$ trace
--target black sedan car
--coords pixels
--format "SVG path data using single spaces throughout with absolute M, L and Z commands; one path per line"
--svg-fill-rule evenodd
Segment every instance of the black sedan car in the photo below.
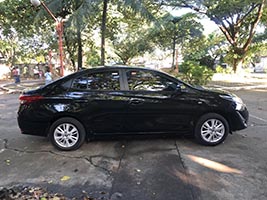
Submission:
M 43 136 L 48 136 L 55 147 L 62 150 L 73 150 L 79 148 L 85 140 L 99 135 L 114 135 L 145 134 L 186 133 L 193 134 L 198 142 L 205 145 L 216 145 L 224 141 L 228 134 L 234 131 L 243 129 L 247 127 L 248 116 L 248 112 L 246 107 L 242 100 L 235 95 L 227 92 L 210 90 L 202 88 L 195 88 L 169 75 L 156 70 L 134 67 L 98 67 L 77 72 L 62 78 L 50 84 L 35 90 L 24 92 L 20 97 L 20 106 L 18 112 L 18 123 L 22 133 L 27 134 Z

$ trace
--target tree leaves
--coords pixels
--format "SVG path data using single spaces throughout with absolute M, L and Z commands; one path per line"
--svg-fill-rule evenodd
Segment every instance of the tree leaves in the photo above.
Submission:
M 234 58 L 232 62 L 233 67 L 235 72 L 237 66 L 245 57 L 254 36 L 256 28 L 261 18 L 263 13 L 263 9 L 266 3 L 266 0 L 224 0 L 220 1 L 214 0 L 194 1 L 174 0 L 168 0 L 166 4 L 171 6 L 178 7 L 185 7 L 190 8 L 195 11 L 201 14 L 204 14 L 217 24 L 220 29 L 225 36 L 234 51 L 234 54 L 239 55 L 238 58 Z

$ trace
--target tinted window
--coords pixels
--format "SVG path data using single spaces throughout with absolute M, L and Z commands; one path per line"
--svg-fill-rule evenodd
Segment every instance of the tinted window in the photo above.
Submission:
M 175 83 L 161 75 L 155 72 L 139 70 L 130 70 L 126 72 L 129 88 L 129 90 L 142 91 L 174 91 L 176 87 L 176 83 Z
M 87 74 L 80 77 L 74 79 L 73 81 L 72 88 L 76 89 L 89 90 L 120 90 L 119 72 L 117 71 L 110 71 L 106 72 L 100 72 Z
M 68 90 L 71 86 L 72 80 L 67 80 L 69 81 L 63 81 L 62 83 L 62 80 L 59 84 L 57 81 L 57 84 L 51 84 L 46 86 L 48 93 L 46 94 L 50 95 L 54 95 L 61 94 L 67 91 L 68 91 Z

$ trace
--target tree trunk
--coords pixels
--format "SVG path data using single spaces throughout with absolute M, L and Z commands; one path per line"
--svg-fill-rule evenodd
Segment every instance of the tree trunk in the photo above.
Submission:
M 82 64 L 83 62 L 82 59 L 83 61 L 82 48 L 83 50 L 82 46 L 81 31 L 80 22 L 77 21 L 77 34 L 78 50 L 78 62 L 77 71 L 78 71 L 82 69 Z
M 106 28 L 107 14 L 107 10 L 108 0 L 104 0 L 103 3 L 102 21 L 101 26 L 101 65 L 105 65 L 105 44 Z
M 233 64 L 233 69 L 234 73 L 238 73 L 242 72 L 242 68 L 243 62 L 245 57 L 243 55 L 243 57 L 238 59 L 234 59 Z
M 73 53 L 73 51 L 71 51 L 69 41 L 66 33 L 65 30 L 63 34 L 64 34 L 64 38 L 65 44 L 67 48 L 67 52 L 69 53 L 70 59 L 73 66 L 73 69 L 76 70 L 75 61 Z
M 12 47 L 12 55 L 11 62 L 10 71 L 11 69 L 10 74 L 11 79 L 12 77 L 12 70 L 15 64 L 16 56 L 16 48 L 14 47 Z
M 234 73 L 236 73 L 238 64 L 238 60 L 236 59 L 234 59 L 233 62 L 233 69 Z
M 14 50 L 12 50 L 12 54 L 11 67 L 15 66 L 14 65 L 16 60 L 16 48 L 15 47 L 11 48 Z
M 173 37 L 173 42 L 172 47 L 173 45 L 172 50 L 172 64 L 171 69 L 175 70 L 176 66 L 175 68 L 175 56 L 176 42 L 176 36 Z

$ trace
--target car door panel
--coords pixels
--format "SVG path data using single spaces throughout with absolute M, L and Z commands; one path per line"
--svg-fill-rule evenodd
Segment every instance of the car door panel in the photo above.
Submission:
M 128 100 L 128 110 L 127 108 L 128 116 L 124 119 L 125 123 L 123 128 L 128 132 L 151 132 L 156 133 L 174 131 L 186 132 L 192 130 L 192 112 L 196 112 L 200 106 L 197 101 L 193 96 L 195 95 L 189 95 L 185 93 L 178 95 L 173 95 L 173 93 L 148 93 L 142 92 L 141 94 L 128 92 L 127 96 Z M 133 99 L 137 101 L 142 103 L 135 104 L 137 103 L 132 104 Z M 191 98 L 187 97 L 191 96 Z
M 74 88 L 71 88 L 68 95 L 73 100 L 72 105 L 76 109 L 79 116 L 85 126 L 87 130 L 91 130 L 92 133 L 95 134 L 118 133 L 122 131 L 122 120 L 125 115 L 125 110 L 127 102 L 121 94 L 120 89 L 122 87 L 121 74 L 116 72 L 107 70 L 103 72 L 99 72 L 100 75 L 96 74 L 90 74 L 79 77 L 74 80 Z M 106 80 L 106 76 L 107 77 L 113 80 Z M 110 78 L 111 75 L 114 78 Z M 105 80 L 102 80 L 104 76 Z M 100 73 L 107 73 L 103 74 Z
M 157 74 L 156 75 L 136 70 L 136 71 L 125 72 L 128 79 L 129 89 L 125 94 L 128 99 L 128 104 L 127 108 L 128 116 L 124 120 L 124 129 L 128 132 L 140 132 L 138 133 L 149 132 L 157 133 L 166 132 L 187 132 L 192 130 L 193 113 L 200 110 L 200 105 L 193 90 L 179 93 L 173 88 L 168 87 L 178 84 L 170 80 Z M 132 75 L 132 80 L 130 80 Z M 164 83 L 167 82 L 167 85 Z

